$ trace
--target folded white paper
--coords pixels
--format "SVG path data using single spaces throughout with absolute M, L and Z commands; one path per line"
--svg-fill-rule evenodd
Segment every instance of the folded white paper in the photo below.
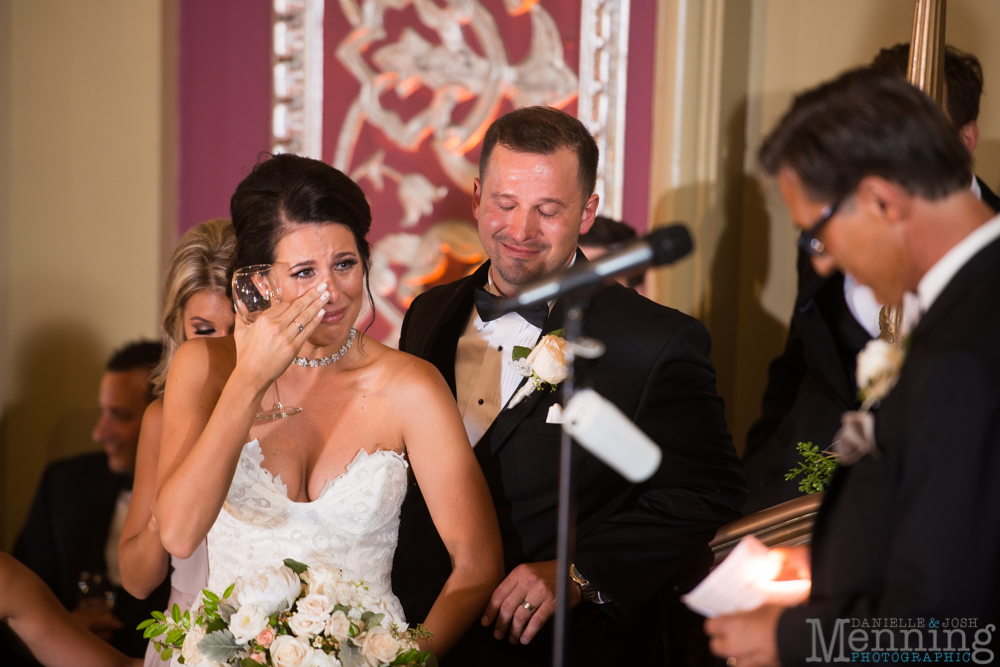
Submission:
M 810 580 L 775 581 L 782 567 L 782 557 L 777 553 L 773 553 L 755 537 L 748 536 L 743 538 L 724 561 L 717 567 L 693 590 L 682 598 L 686 605 L 697 613 L 709 617 L 752 611 L 765 604 L 775 604 L 783 606 L 793 606 L 805 601 L 808 597 L 811 586 Z

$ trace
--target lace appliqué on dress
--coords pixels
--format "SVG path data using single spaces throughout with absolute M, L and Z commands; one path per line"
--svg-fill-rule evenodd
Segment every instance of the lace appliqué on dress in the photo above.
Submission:
M 285 558 L 293 558 L 307 564 L 341 568 L 346 579 L 364 579 L 374 600 L 381 600 L 383 607 L 403 621 L 402 607 L 391 591 L 391 568 L 397 540 L 400 510 L 407 488 L 407 463 L 404 457 L 392 451 L 380 450 L 372 454 L 361 449 L 342 475 L 327 482 L 319 496 L 311 502 L 300 503 L 289 500 L 285 484 L 262 467 L 263 456 L 258 440 L 245 444 L 224 507 L 208 535 L 210 564 L 209 589 L 222 591 L 243 573 L 281 562 Z

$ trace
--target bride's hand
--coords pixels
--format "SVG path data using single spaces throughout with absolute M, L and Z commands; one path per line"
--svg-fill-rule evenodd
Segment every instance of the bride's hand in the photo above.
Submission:
M 235 372 L 239 371 L 242 377 L 265 387 L 275 380 L 287 369 L 306 341 L 320 323 L 324 313 L 323 308 L 330 296 L 325 282 L 313 290 L 309 290 L 291 303 L 278 303 L 267 309 L 251 325 L 247 325 L 237 316 L 234 334 L 237 350 L 237 363 Z

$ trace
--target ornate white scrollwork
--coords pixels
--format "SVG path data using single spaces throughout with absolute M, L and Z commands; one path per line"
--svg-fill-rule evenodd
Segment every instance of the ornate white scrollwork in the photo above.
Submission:
M 479 168 L 464 155 L 478 144 L 506 98 L 516 107 L 543 104 L 562 108 L 579 95 L 578 115 L 594 135 L 601 152 L 597 188 L 605 214 L 618 218 L 621 212 L 629 0 L 582 0 L 579 79 L 565 63 L 559 28 L 539 0 L 504 0 L 504 9 L 510 16 L 529 15 L 531 24 L 531 47 L 523 61 L 512 64 L 492 13 L 476 0 L 339 0 L 339 9 L 353 29 L 337 48 L 337 58 L 361 85 L 360 94 L 351 102 L 338 133 L 332 164 L 357 180 L 366 179 L 380 192 L 386 179 L 396 182 L 396 191 L 404 212 L 400 228 L 413 228 L 447 194 L 447 188 L 418 173 L 404 174 L 386 164 L 383 150 L 356 163 L 355 147 L 366 122 L 374 126 L 398 148 L 414 152 L 426 138 L 451 184 L 469 193 Z M 322 159 L 323 55 L 323 0 L 274 0 L 274 71 L 272 145 L 274 152 L 292 152 Z M 420 235 L 405 232 L 393 233 L 375 242 L 370 278 L 377 309 L 393 330 L 385 340 L 393 341 L 403 313 L 393 299 L 405 305 L 453 261 L 470 270 L 486 258 L 474 227 L 460 221 L 443 221 Z M 368 50 L 388 37 L 383 23 L 386 11 L 400 11 L 412 5 L 421 24 L 437 34 L 439 43 L 433 44 L 412 28 L 404 28 L 395 42 Z M 432 91 L 432 102 L 406 120 L 381 104 L 381 95 L 390 90 L 403 100 L 423 86 Z M 468 29 L 478 42 L 478 49 L 471 48 L 462 29 Z M 456 106 L 472 102 L 459 119 L 453 115 Z M 392 266 L 404 266 L 404 274 L 398 278 Z
M 533 26 L 530 52 L 523 62 L 512 65 L 493 16 L 478 0 L 451 0 L 443 7 L 430 0 L 370 0 L 366 2 L 351 33 L 338 45 L 337 57 L 361 84 L 361 91 L 341 130 L 334 165 L 342 169 L 350 168 L 360 123 L 370 122 L 402 149 L 413 151 L 429 136 L 442 168 L 455 185 L 469 193 L 479 168 L 463 156 L 478 143 L 506 97 L 517 107 L 535 104 L 564 106 L 577 95 L 578 79 L 563 59 L 562 43 L 556 24 L 540 4 L 507 2 L 506 9 L 512 13 L 528 12 Z M 373 52 L 370 64 L 365 55 L 371 45 L 387 38 L 383 22 L 386 11 L 402 9 L 412 4 L 422 25 L 437 33 L 440 44 L 431 44 L 410 27 L 403 30 L 398 40 Z M 391 89 L 403 100 L 422 86 L 432 91 L 434 97 L 428 106 L 405 121 L 397 113 L 382 106 L 381 95 Z M 456 105 L 474 99 L 472 109 L 460 119 L 452 117 Z M 484 55 L 479 55 L 466 41 L 462 28 L 467 27 L 476 39 Z
M 274 153 L 287 152 L 322 159 L 323 63 L 323 28 L 324 0 L 274 0 L 272 16 L 272 63 L 273 71 L 271 148 Z
M 628 61 L 628 40 L 630 0 L 583 0 L 581 22 L 578 117 L 593 134 L 600 150 L 600 160 L 596 191 L 601 197 L 603 215 L 616 219 L 621 219 L 625 144 L 625 110 Z
M 467 191 L 478 169 L 464 158 L 464 153 L 477 143 L 506 95 L 516 107 L 537 104 L 564 105 L 579 93 L 578 114 L 595 136 L 601 152 L 597 187 L 605 214 L 620 218 L 624 153 L 625 107 L 630 0 L 582 0 L 579 80 L 563 62 L 561 40 L 554 21 L 537 0 L 504 0 L 505 10 L 512 15 L 529 13 L 532 23 L 532 48 L 526 60 L 511 67 L 493 17 L 477 0 L 450 0 L 444 7 L 427 0 L 339 0 L 339 8 L 354 29 L 338 48 L 338 56 L 364 86 L 351 108 L 339 133 L 333 164 L 349 171 L 358 134 L 365 121 L 371 121 L 401 147 L 411 149 L 433 132 L 435 153 L 452 182 Z M 323 0 L 274 0 L 274 83 L 271 148 L 321 158 L 323 74 Z M 421 22 L 438 33 L 441 43 L 433 46 L 412 30 L 405 30 L 397 43 L 380 48 L 372 59 L 378 70 L 371 68 L 360 55 L 365 46 L 386 37 L 382 21 L 385 10 L 403 10 L 412 3 Z M 404 123 L 399 116 L 380 107 L 378 95 L 392 87 L 404 98 L 423 84 L 435 92 L 431 106 Z M 460 121 L 451 120 L 451 112 L 457 104 L 475 96 L 475 109 Z M 484 57 L 469 48 L 460 30 L 467 24 L 479 41 Z

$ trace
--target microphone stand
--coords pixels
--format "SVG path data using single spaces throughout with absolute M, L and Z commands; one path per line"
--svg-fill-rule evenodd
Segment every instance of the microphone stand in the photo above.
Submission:
M 572 454 L 573 440 L 564 429 L 561 434 L 557 528 L 556 604 L 553 646 L 553 667 L 562 667 L 565 663 L 566 634 L 568 622 L 568 607 L 569 565 L 574 557 L 576 521 L 576 495 L 572 477 Z M 583 333 L 585 300 L 577 298 L 571 302 L 566 314 L 564 326 L 569 374 L 563 385 L 563 405 L 567 405 L 575 390 L 576 345 Z

